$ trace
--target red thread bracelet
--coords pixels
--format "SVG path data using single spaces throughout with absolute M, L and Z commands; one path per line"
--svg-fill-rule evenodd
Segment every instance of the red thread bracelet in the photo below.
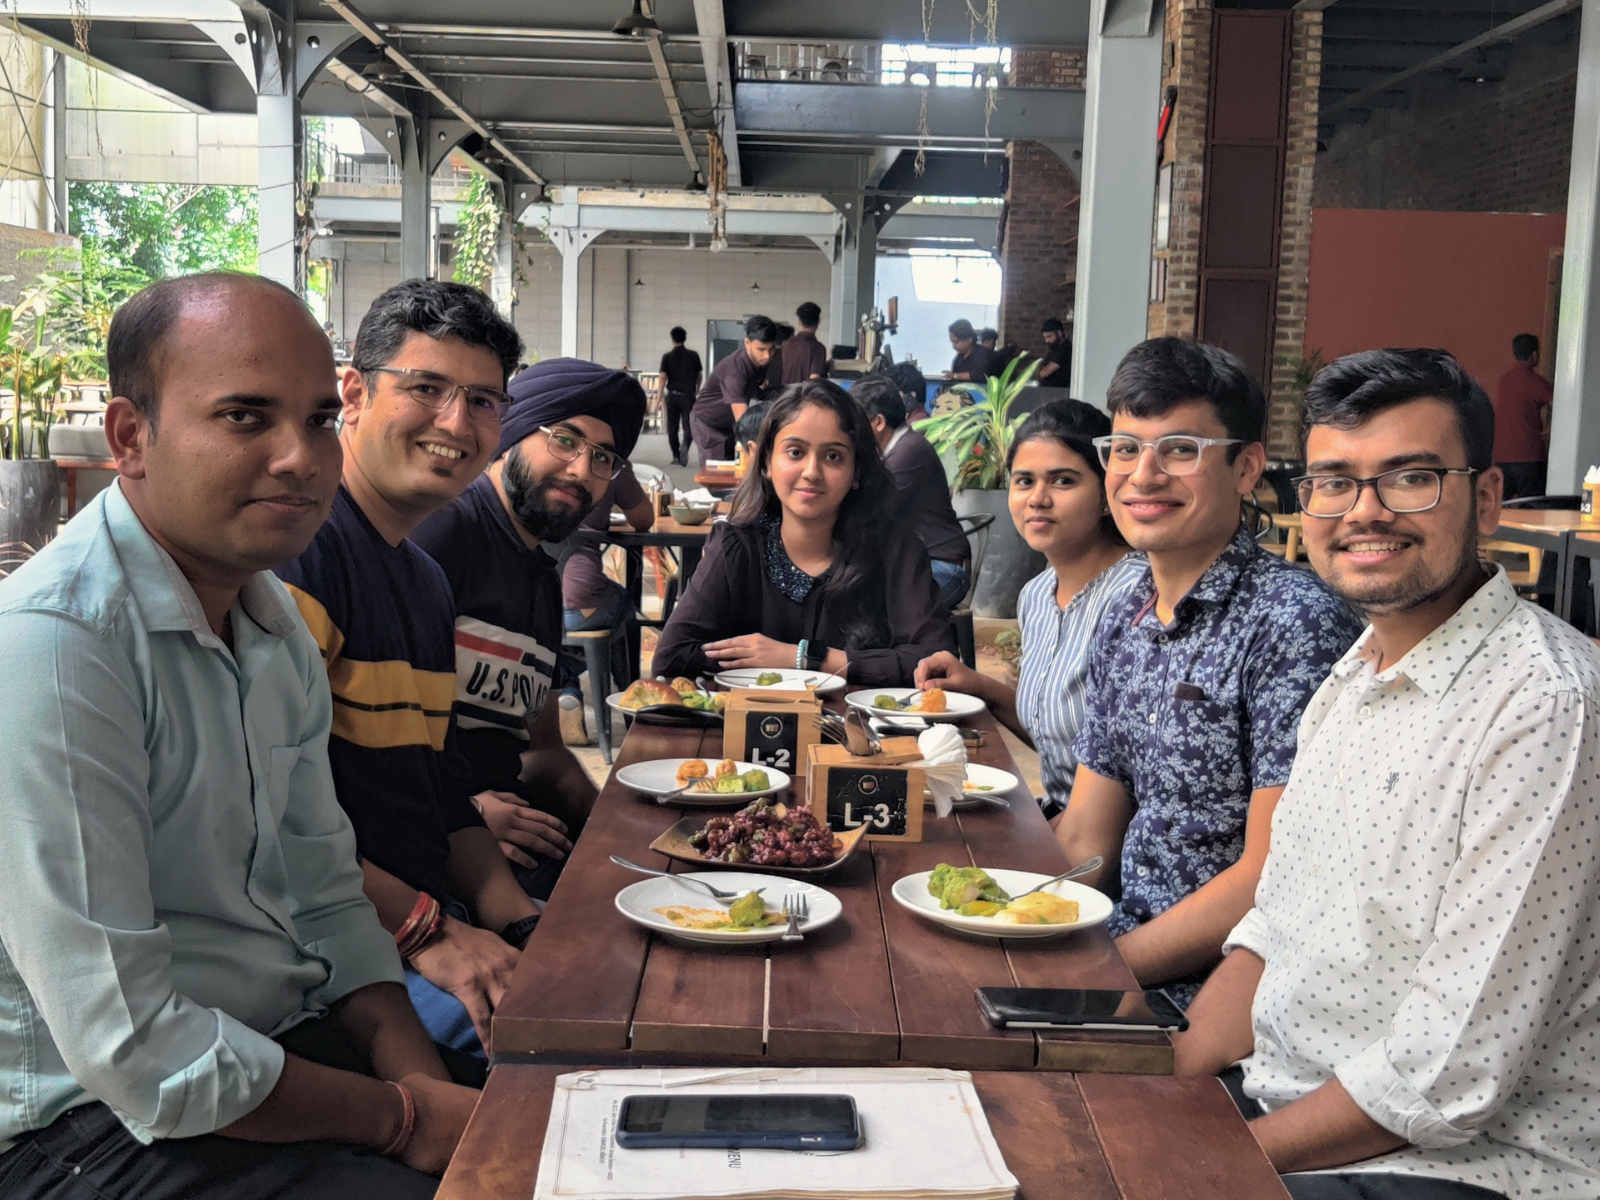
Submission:
M 387 1081 L 398 1090 L 402 1098 L 404 1109 L 402 1127 L 392 1142 L 381 1151 L 382 1155 L 390 1157 L 398 1157 L 408 1145 L 413 1135 L 416 1113 L 413 1095 L 405 1085 L 395 1081 Z

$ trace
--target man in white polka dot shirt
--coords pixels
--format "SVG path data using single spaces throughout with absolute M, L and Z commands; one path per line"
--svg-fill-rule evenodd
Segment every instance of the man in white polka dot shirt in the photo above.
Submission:
M 1263 1112 L 1251 1126 L 1297 1200 L 1452 1200 L 1600 1195 L 1600 653 L 1576 630 L 1515 595 L 1501 570 L 1478 564 L 1476 538 L 1497 528 L 1502 480 L 1491 464 L 1494 412 L 1480 387 L 1443 351 L 1375 351 L 1341 358 L 1318 376 L 1306 397 L 1306 478 L 1299 483 L 1307 550 L 1319 575 L 1372 622 L 1305 709 L 1292 776 L 1274 815 L 1271 845 L 1252 909 L 1228 937 L 1228 954 L 1190 1008 L 1191 1031 L 1177 1039 L 1180 1074 L 1219 1073 L 1242 1059 L 1244 1092 Z

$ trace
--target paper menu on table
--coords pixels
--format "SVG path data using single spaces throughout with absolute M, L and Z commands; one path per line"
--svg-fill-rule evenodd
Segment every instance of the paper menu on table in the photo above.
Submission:
M 909 1068 L 707 1070 L 703 1069 L 617 1070 L 573 1073 L 557 1079 L 533 1200 L 732 1200 L 736 1198 L 873 1198 L 963 1197 L 972 1200 L 1011 1200 L 1019 1186 L 1003 1162 L 968 1072 Z M 624 1149 L 615 1143 L 615 1126 L 624 1096 L 661 1090 L 679 1094 L 850 1094 L 856 1101 L 863 1134 L 861 1149 L 830 1154 L 770 1150 Z

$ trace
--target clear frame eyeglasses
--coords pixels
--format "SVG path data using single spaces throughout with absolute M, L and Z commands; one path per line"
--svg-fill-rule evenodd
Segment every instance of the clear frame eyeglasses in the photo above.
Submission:
M 397 388 L 418 404 L 436 411 L 444 411 L 460 395 L 464 396 L 468 414 L 475 420 L 491 420 L 499 424 L 513 400 L 503 391 L 476 385 L 462 385 L 436 373 L 385 366 L 369 368 L 369 372 L 387 374 L 393 377 Z
M 1156 468 L 1163 474 L 1177 476 L 1192 474 L 1198 469 L 1205 449 L 1214 446 L 1242 445 L 1242 439 L 1220 439 L 1177 434 L 1164 436 L 1154 441 L 1142 441 L 1128 434 L 1113 434 L 1092 439 L 1101 463 L 1109 473 L 1128 475 L 1136 469 L 1145 449 L 1154 451 Z
M 545 435 L 550 454 L 562 462 L 575 462 L 586 450 L 590 457 L 590 470 L 598 479 L 611 480 L 627 465 L 627 461 L 613 450 L 592 442 L 571 430 L 547 427 L 540 427 L 538 431 Z
M 1359 478 L 1337 475 L 1308 475 L 1294 479 L 1301 510 L 1306 515 L 1325 518 L 1339 518 L 1354 510 L 1363 488 L 1372 487 L 1384 509 L 1395 514 L 1410 514 L 1428 511 L 1440 502 L 1444 477 L 1451 475 L 1475 476 L 1480 473 L 1474 469 L 1412 466 L 1396 469 L 1373 477 Z

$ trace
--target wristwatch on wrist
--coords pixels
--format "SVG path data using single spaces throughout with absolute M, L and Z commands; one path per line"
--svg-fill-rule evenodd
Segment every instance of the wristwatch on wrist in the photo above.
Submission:
M 536 913 L 512 922 L 505 926 L 500 935 L 507 943 L 520 950 L 524 948 L 528 939 L 539 921 L 539 914 Z
M 819 642 L 809 642 L 807 646 L 805 661 L 805 669 L 813 671 L 821 671 L 829 653 L 829 647 Z

